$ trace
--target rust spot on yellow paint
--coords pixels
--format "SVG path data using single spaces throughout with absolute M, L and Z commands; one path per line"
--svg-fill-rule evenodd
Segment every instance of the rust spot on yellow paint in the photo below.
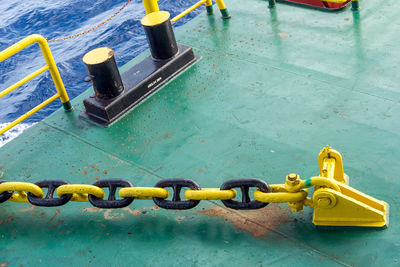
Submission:
M 290 212 L 288 208 L 283 208 L 276 204 L 270 204 L 268 207 L 256 210 L 236 212 L 217 206 L 215 208 L 206 210 L 199 211 L 198 213 L 209 216 L 214 217 L 220 217 L 227 221 L 231 222 L 234 227 L 239 231 L 243 231 L 251 233 L 253 237 L 261 237 L 266 235 L 266 233 L 276 228 L 280 225 L 288 221 Z

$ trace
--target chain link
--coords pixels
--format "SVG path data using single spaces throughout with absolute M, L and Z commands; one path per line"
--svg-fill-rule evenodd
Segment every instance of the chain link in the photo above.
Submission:
M 71 201 L 84 202 L 88 202 L 88 195 L 90 194 L 95 196 L 95 197 L 103 199 L 105 195 L 105 193 L 100 187 L 92 185 L 80 184 L 69 184 L 65 185 L 59 186 L 56 192 L 60 196 L 67 194 L 73 194 Z
M 227 190 L 235 188 L 240 188 L 242 195 L 242 200 L 238 201 L 230 199 L 226 200 L 221 200 L 226 207 L 233 209 L 242 210 L 259 209 L 264 207 L 268 205 L 268 202 L 260 202 L 256 200 L 251 200 L 249 193 L 250 188 L 256 188 L 262 192 L 271 192 L 269 185 L 261 179 L 253 178 L 249 178 L 247 179 L 238 179 L 230 180 L 226 182 L 221 186 L 220 190 Z
M 119 192 L 119 196 L 123 198 L 130 197 L 132 197 L 138 199 L 146 200 L 150 200 L 154 197 L 163 198 L 168 198 L 169 194 L 169 193 L 166 189 L 162 188 L 139 187 L 138 187 L 132 187 L 128 188 L 122 188 Z
M 57 42 L 75 38 L 86 34 L 102 26 L 107 23 L 120 13 L 131 1 L 132 0 L 128 0 L 120 9 L 107 19 L 99 24 L 83 32 L 69 36 L 47 40 L 49 42 Z
M 108 187 L 109 191 L 109 195 L 107 200 L 103 200 L 103 199 L 98 197 L 91 194 L 88 195 L 88 198 L 91 204 L 96 207 L 109 209 L 114 208 L 123 208 L 129 205 L 133 202 L 134 198 L 132 197 L 127 197 L 117 201 L 115 194 L 118 187 L 122 187 L 124 188 L 129 187 L 133 187 L 132 183 L 128 181 L 120 179 L 108 179 L 106 180 L 100 180 L 94 183 L 93 185 L 101 188 Z
M 70 184 L 66 181 L 62 180 L 43 180 L 35 183 L 35 185 L 39 186 L 41 188 L 48 188 L 45 198 L 41 198 L 36 196 L 29 192 L 28 191 L 27 197 L 29 202 L 34 205 L 39 206 L 52 207 L 57 206 L 61 206 L 65 204 L 72 199 L 72 194 L 67 194 L 63 195 L 59 198 L 54 198 L 53 196 L 56 189 L 60 186 L 67 184 Z
M 23 182 L 4 182 L 0 184 L 0 195 L 4 192 L 11 191 L 16 191 L 11 196 L 9 200 L 15 202 L 28 202 L 27 196 L 26 192 L 32 193 L 34 195 L 40 198 L 43 198 L 44 194 L 41 188 L 35 184 Z
M 307 198 L 308 192 L 306 188 L 313 186 L 319 187 L 323 186 L 331 188 L 337 191 L 341 190 L 335 182 L 322 177 L 313 177 L 306 180 L 299 180 L 295 187 L 289 187 L 285 184 L 277 184 L 269 185 L 260 179 L 252 178 L 228 180 L 219 188 L 202 188 L 195 181 L 188 179 L 165 179 L 160 181 L 153 187 L 134 187 L 131 182 L 121 179 L 115 179 L 99 180 L 92 185 L 82 184 L 71 184 L 63 180 L 44 180 L 34 183 L 0 181 L 0 203 L 10 200 L 16 202 L 27 202 L 37 206 L 62 206 L 70 201 L 89 202 L 95 207 L 107 209 L 122 208 L 128 206 L 136 199 L 152 199 L 159 207 L 167 209 L 190 209 L 198 205 L 201 200 L 221 200 L 226 207 L 239 210 L 248 209 L 258 209 L 264 207 L 270 203 L 287 203 L 292 207 L 312 206 L 312 200 Z M 240 189 L 241 193 L 241 200 L 235 200 L 237 193 L 235 188 Z M 253 201 L 250 196 L 250 188 L 255 188 Z M 108 188 L 108 198 L 104 200 L 105 194 L 102 188 Z M 170 193 L 166 188 L 172 188 L 172 200 L 168 200 Z M 185 188 L 184 195 L 186 199 L 181 200 L 181 191 Z M 48 188 L 46 196 L 41 188 Z M 55 191 L 60 198 L 53 197 Z M 117 194 L 122 199 L 116 199 Z
M 3 191 L 0 195 L 0 203 L 2 203 L 10 199 L 13 194 L 13 191 Z M 7 182 L 5 181 L 0 181 L 0 184 Z

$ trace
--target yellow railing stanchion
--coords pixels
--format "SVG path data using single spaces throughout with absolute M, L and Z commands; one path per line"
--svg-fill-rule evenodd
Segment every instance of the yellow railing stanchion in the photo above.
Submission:
M 56 88 L 58 93 L 59 93 L 60 99 L 63 104 L 65 109 L 68 111 L 73 107 L 70 105 L 69 98 L 66 92 L 64 85 L 62 81 L 57 67 L 54 60 L 47 41 L 45 38 L 40 35 L 30 35 L 36 40 L 34 41 L 38 42 L 41 49 L 46 62 L 49 67 L 49 71 L 51 75 Z M 65 104 L 68 103 L 67 105 Z
M 157 4 L 158 0 L 143 0 L 143 4 L 145 9 L 146 14 L 150 14 L 150 13 L 159 11 L 158 2 Z
M 206 0 L 205 4 L 206 6 L 207 13 L 208 15 L 212 15 L 213 13 L 212 0 Z
M 225 19 L 229 19 L 230 17 L 230 16 L 227 9 L 225 4 L 223 0 L 216 0 L 216 2 L 218 6 L 218 8 L 219 8 L 222 15 L 222 18 Z
M 352 9 L 351 7 L 352 11 L 358 11 L 359 9 L 359 0 L 352 0 Z
M 273 8 L 276 6 L 276 0 L 268 0 L 269 4 L 268 8 L 272 9 Z

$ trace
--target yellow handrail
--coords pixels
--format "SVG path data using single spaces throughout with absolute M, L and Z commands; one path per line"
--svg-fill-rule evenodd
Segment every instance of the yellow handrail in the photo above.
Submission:
M 203 4 L 207 5 L 206 6 L 207 11 L 208 15 L 213 13 L 212 6 L 212 0 L 200 0 L 200 1 L 190 7 L 171 19 L 172 22 L 176 22 L 178 20 L 191 12 Z M 159 11 L 158 3 L 158 0 L 143 0 L 143 4 L 145 9 L 146 14 Z M 226 19 L 231 18 L 230 17 L 225 4 L 223 0 L 216 0 L 217 5 L 220 10 L 223 19 Z
M 176 22 L 178 20 L 191 12 L 195 9 L 202 5 L 203 4 L 204 4 L 208 1 L 206 0 L 202 0 L 193 5 L 189 8 L 184 11 L 173 18 L 171 20 L 172 22 Z
M 72 107 L 68 96 L 58 70 L 52 55 L 46 39 L 42 36 L 37 34 L 33 34 L 23 39 L 15 44 L 4 50 L 0 52 L 0 62 L 1 62 L 10 57 L 29 46 L 35 43 L 39 44 L 41 50 L 47 65 L 41 68 L 29 75 L 19 81 L 6 89 L 0 92 L 0 98 L 11 92 L 28 81 L 39 75 L 47 70 L 49 70 L 54 83 L 58 93 L 54 95 L 37 106 L 15 120 L 0 130 L 0 135 L 7 131 L 52 102 L 58 98 L 62 101 L 65 111 L 72 111 Z

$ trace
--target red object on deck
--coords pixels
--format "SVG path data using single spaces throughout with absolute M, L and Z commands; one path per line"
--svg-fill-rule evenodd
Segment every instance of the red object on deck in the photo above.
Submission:
M 347 3 L 351 1 L 352 0 L 349 0 L 344 3 L 336 3 L 326 2 L 318 0 L 287 0 L 285 1 L 291 2 L 308 5 L 322 8 L 335 9 L 343 7 L 347 5 Z

